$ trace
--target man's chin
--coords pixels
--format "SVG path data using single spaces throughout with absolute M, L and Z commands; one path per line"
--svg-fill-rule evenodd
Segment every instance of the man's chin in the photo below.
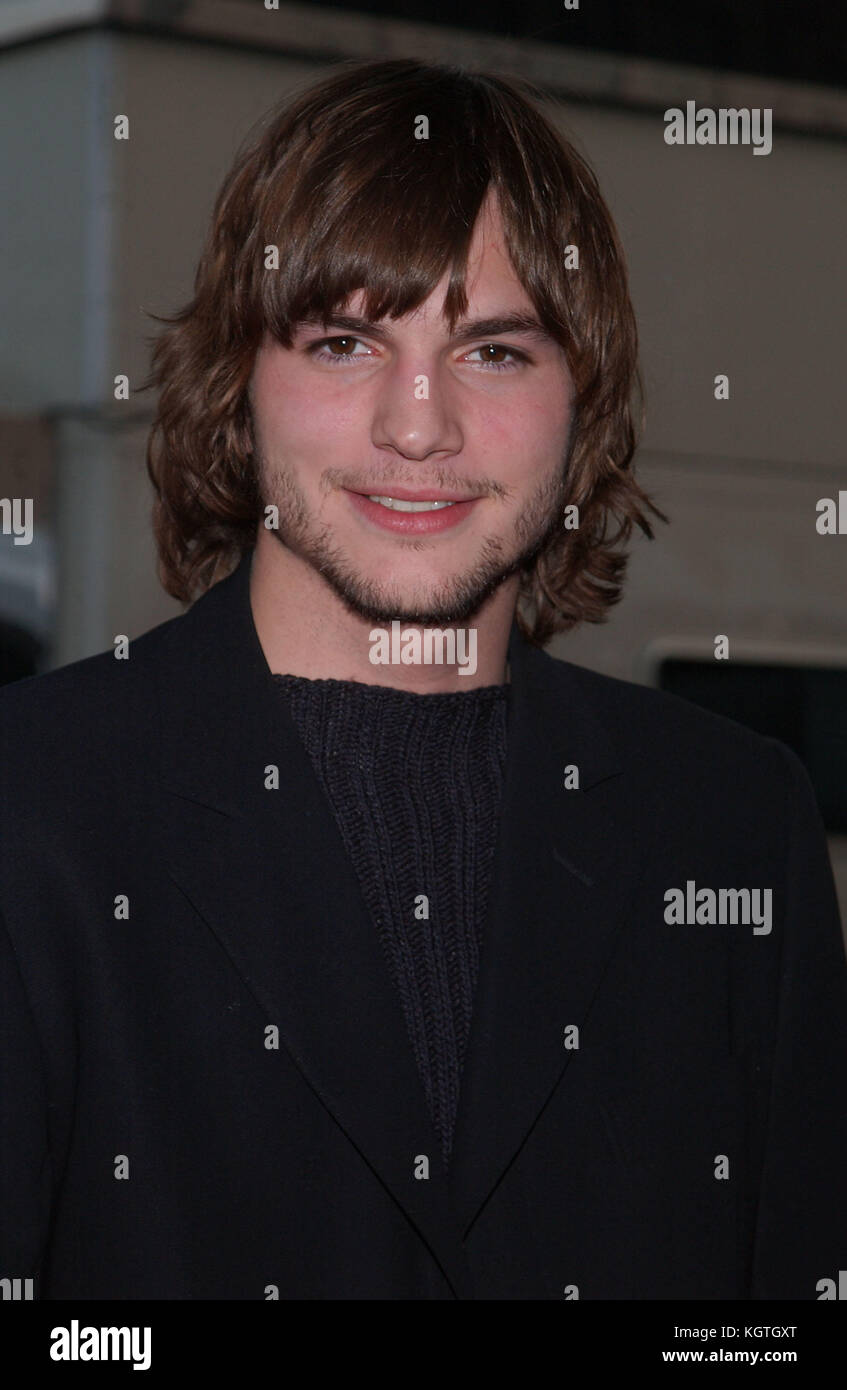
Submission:
M 466 623 L 475 617 L 488 597 L 503 581 L 502 577 L 480 584 L 467 583 L 459 577 L 454 581 L 442 579 L 437 583 L 387 585 L 363 576 L 353 580 L 346 576 L 343 581 L 327 575 L 336 591 L 352 612 L 374 624 L 386 626 L 395 620 L 408 625 L 434 627 Z
M 376 625 L 388 626 L 393 621 L 398 621 L 402 624 L 429 627 L 439 627 L 467 622 L 478 614 L 482 601 L 472 600 L 463 602 L 437 602 L 423 598 L 408 597 L 395 603 L 384 600 L 372 601 L 360 595 L 342 594 L 347 606 L 359 616 Z
M 510 562 L 503 538 L 490 535 L 472 548 L 477 552 L 468 564 L 467 552 L 455 569 L 450 567 L 445 556 L 441 556 L 441 569 L 429 568 L 423 555 L 408 555 L 408 567 L 392 555 L 390 567 L 379 564 L 378 553 L 353 556 L 336 543 L 328 529 L 316 537 L 291 535 L 280 528 L 280 541 L 316 571 L 352 613 L 374 625 L 384 626 L 394 620 L 417 626 L 471 625 L 485 604 L 521 566 L 527 553 L 514 555 Z

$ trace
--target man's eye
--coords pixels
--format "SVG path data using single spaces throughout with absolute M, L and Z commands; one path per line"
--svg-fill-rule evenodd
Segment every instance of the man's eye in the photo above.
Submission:
M 337 353 L 327 350 L 334 345 L 350 345 L 362 342 L 357 338 L 345 335 L 325 339 L 310 345 L 308 350 L 312 358 L 334 364 L 363 355 L 350 352 Z
M 483 353 L 482 363 L 487 369 L 500 370 L 513 370 L 520 364 L 528 360 L 524 354 L 518 351 L 496 343 L 489 343 L 471 351 Z M 488 354 L 492 352 L 506 354 L 513 360 L 505 362 L 493 360 Z

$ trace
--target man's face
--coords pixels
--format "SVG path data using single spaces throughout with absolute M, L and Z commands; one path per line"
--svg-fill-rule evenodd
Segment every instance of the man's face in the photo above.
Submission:
M 369 621 L 399 620 L 427 625 L 466 621 L 561 521 L 573 386 L 562 349 L 551 339 L 524 329 L 463 329 L 463 322 L 538 315 L 510 265 L 495 202 L 483 206 L 471 245 L 467 276 L 468 310 L 451 339 L 441 315 L 447 276 L 412 315 L 368 326 L 333 317 L 328 324 L 299 323 L 289 350 L 267 335 L 257 355 L 250 391 L 262 501 L 279 507 L 278 541 L 318 571 L 348 606 Z M 363 295 L 358 291 L 338 312 L 349 317 L 361 315 Z M 410 502 L 443 504 L 406 510 Z

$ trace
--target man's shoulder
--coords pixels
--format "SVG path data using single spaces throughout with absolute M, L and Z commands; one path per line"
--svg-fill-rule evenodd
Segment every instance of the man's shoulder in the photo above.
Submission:
M 743 785 L 748 780 L 761 789 L 768 785 L 776 793 L 785 792 L 786 780 L 805 779 L 805 770 L 794 752 L 779 740 L 759 733 L 747 726 L 671 693 L 585 668 L 541 651 L 539 655 L 546 679 L 558 695 L 557 703 L 566 722 L 569 702 L 577 700 L 603 728 L 619 755 L 622 766 L 641 770 L 652 780 L 667 781 L 678 786 L 686 783 L 692 792 L 711 783 Z
M 17 764 L 27 766 L 36 761 L 61 759 L 64 764 L 72 762 L 76 751 L 84 758 L 94 758 L 99 747 L 105 753 L 119 751 L 121 744 L 137 744 L 144 736 L 154 700 L 154 676 L 177 624 L 183 621 L 183 614 L 162 623 L 130 642 L 122 659 L 114 648 L 0 687 L 0 743 L 3 749 L 3 765 L 8 774 Z

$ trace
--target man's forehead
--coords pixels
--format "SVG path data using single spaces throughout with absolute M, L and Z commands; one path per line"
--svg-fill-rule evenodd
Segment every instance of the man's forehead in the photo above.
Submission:
M 338 326 L 350 333 L 371 331 L 377 337 L 390 338 L 404 331 L 404 326 L 423 328 L 440 336 L 458 338 L 480 334 L 515 333 L 532 336 L 538 341 L 550 339 L 526 290 L 516 275 L 504 243 L 499 207 L 495 196 L 488 194 L 480 209 L 469 250 L 464 282 L 467 308 L 454 325 L 452 335 L 445 310 L 450 274 L 449 268 L 422 302 L 405 314 L 395 317 L 370 318 L 367 314 L 368 289 L 361 285 L 324 316 L 316 310 L 291 325 L 295 331 Z

